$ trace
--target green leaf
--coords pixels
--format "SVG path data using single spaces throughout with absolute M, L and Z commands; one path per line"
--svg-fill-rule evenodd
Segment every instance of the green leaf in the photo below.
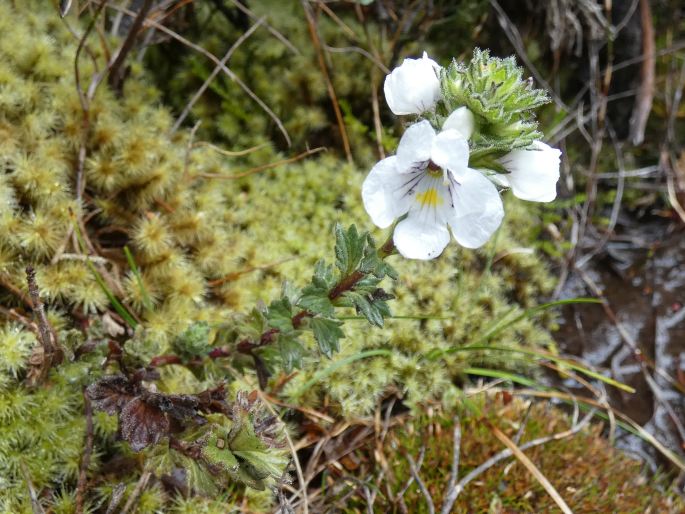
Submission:
M 346 234 L 342 226 L 338 223 L 335 227 L 335 236 L 336 242 L 335 246 L 336 266 L 342 274 L 346 274 L 349 266 L 349 254 Z
M 324 355 L 330 358 L 334 352 L 339 351 L 339 339 L 343 338 L 344 334 L 340 327 L 343 322 L 325 318 L 317 317 L 310 320 L 310 325 L 320 350 Z
M 380 258 L 373 239 L 371 235 L 367 235 L 367 244 L 364 250 L 364 255 L 358 269 L 364 273 L 372 274 L 379 279 L 383 279 L 386 275 L 395 280 L 398 278 L 397 272 L 390 265 Z
M 209 337 L 210 333 L 210 327 L 208 323 L 204 321 L 192 323 L 185 331 L 175 338 L 172 344 L 176 352 L 183 355 L 192 357 L 203 356 L 208 352 L 210 345 Z
M 302 292 L 302 295 L 298 302 L 298 306 L 301 308 L 326 317 L 332 317 L 334 314 L 334 307 L 329 298 L 329 289 L 311 285 L 304 288 Z
M 301 343 L 297 339 L 290 337 L 281 335 L 279 338 L 279 347 L 284 369 L 288 372 L 292 371 L 295 368 L 300 368 L 302 365 L 302 357 L 304 353 L 304 349 Z
M 336 224 L 335 231 L 336 243 L 335 247 L 336 261 L 336 266 L 344 277 L 355 271 L 361 260 L 364 255 L 367 239 L 367 233 L 359 234 L 355 225 L 351 225 L 346 232 L 340 224 Z
M 322 289 L 328 290 L 335 286 L 336 280 L 333 270 L 333 266 L 328 264 L 323 260 L 318 260 L 315 266 L 315 271 L 312 280 L 312 285 Z
M 219 468 L 231 474 L 237 473 L 239 466 L 239 462 L 228 447 L 228 434 L 226 430 L 220 427 L 214 427 L 210 433 L 206 443 L 203 447 L 201 453 L 202 457 L 211 465 Z
M 389 310 L 386 303 L 381 300 L 375 301 L 370 296 L 366 296 L 357 292 L 346 292 L 343 296 L 350 301 L 355 306 L 357 313 L 363 315 L 371 324 L 382 328 L 384 324 L 384 315 L 389 315 Z
M 283 282 L 281 296 L 288 299 L 288 300 L 292 305 L 296 304 L 301 294 L 300 290 L 291 283 L 291 282 L 287 280 Z
M 292 305 L 287 297 L 282 297 L 281 299 L 273 301 L 268 308 L 267 317 L 269 326 L 277 329 L 283 332 L 289 332 L 293 330 L 292 319 L 293 314 L 292 311 Z

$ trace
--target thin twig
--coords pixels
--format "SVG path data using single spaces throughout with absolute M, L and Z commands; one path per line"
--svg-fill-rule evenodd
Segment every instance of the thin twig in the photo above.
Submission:
M 35 487 L 32 481 L 27 468 L 24 462 L 20 462 L 20 467 L 26 483 L 29 493 L 29 497 L 33 513 L 34 514 L 45 514 L 45 511 L 40 503 Z
M 310 36 L 316 52 L 320 69 L 324 78 L 329 96 L 333 107 L 347 160 L 350 164 L 353 162 L 350 144 L 344 120 L 333 84 L 328 69 L 324 56 L 321 42 L 313 12 L 308 0 L 301 0 L 309 28 Z
M 227 67 L 213 54 L 202 47 L 192 42 L 170 29 L 149 18 L 145 20 L 146 25 L 153 27 L 170 36 L 195 51 L 203 55 L 219 66 L 224 73 L 233 81 L 264 110 L 271 119 L 275 122 L 285 139 L 288 146 L 292 145 L 290 137 L 282 122 L 278 117 L 235 73 Z M 135 13 L 125 8 L 114 6 L 108 6 L 112 9 L 123 12 L 130 16 L 135 16 Z
M 280 32 L 272 26 L 267 23 L 265 26 L 278 40 L 292 52 L 296 55 L 301 55 L 301 52 Z M 248 8 L 238 0 L 231 0 L 236 7 L 243 12 L 249 17 L 254 20 L 258 17 L 255 14 Z
M 132 509 L 145 488 L 148 482 L 152 475 L 152 472 L 148 471 L 144 471 L 138 481 L 133 491 L 129 497 L 120 514 L 126 514 Z
M 94 438 L 93 426 L 92 407 L 90 400 L 84 389 L 83 395 L 84 399 L 84 408 L 86 420 L 86 426 L 85 445 L 79 469 L 79 473 L 76 491 L 75 513 L 80 514 L 83 512 L 85 496 L 87 484 L 87 473 L 90 463 L 90 459 L 92 454 Z
M 33 307 L 34 313 L 37 314 L 37 322 L 40 334 L 40 340 L 44 350 L 46 358 L 49 362 L 48 369 L 52 363 L 52 358 L 59 358 L 59 355 L 55 355 L 58 351 L 58 345 L 57 340 L 53 341 L 54 332 L 51 328 L 45 312 L 45 309 L 41 299 L 39 289 L 36 282 L 36 274 L 35 269 L 31 266 L 27 266 L 26 271 L 29 292 Z
M 246 149 L 244 150 L 232 151 L 223 149 L 217 146 L 205 141 L 200 141 L 193 144 L 193 148 L 201 147 L 202 146 L 207 147 L 223 155 L 230 157 L 242 156 L 247 155 L 264 147 L 268 145 L 268 143 L 262 143 Z
M 108 66 L 109 70 L 108 80 L 111 88 L 117 91 L 121 86 L 124 76 L 122 67 L 128 54 L 132 49 L 140 30 L 147 15 L 153 4 L 153 0 L 144 0 L 143 4 L 137 14 L 130 28 L 126 38 L 115 55 L 113 62 Z
M 443 498 L 447 498 L 451 496 L 452 491 L 456 486 L 457 481 L 460 456 L 461 438 L 461 426 L 459 417 L 455 416 L 454 420 L 453 441 L 453 452 L 451 470 L 450 476 Z M 441 509 L 441 514 L 449 514 L 451 507 L 445 500 Z
M 192 128 L 189 135 L 184 158 L 184 165 L 183 178 L 185 179 L 187 176 L 190 163 L 190 159 L 193 146 L 194 137 L 202 122 L 202 120 L 198 120 Z
M 217 65 L 201 86 L 186 105 L 178 118 L 172 127 L 169 133 L 174 134 L 188 115 L 195 104 L 204 93 L 214 79 L 221 72 L 221 66 L 225 66 L 239 46 L 253 34 L 259 26 L 263 24 L 265 17 L 261 17 L 257 22 L 252 25 L 246 32 L 242 34 L 228 50 L 220 62 L 221 64 Z
M 235 175 L 228 175 L 217 173 L 199 173 L 192 176 L 194 177 L 199 177 L 209 179 L 228 179 L 230 180 L 242 178 L 260 172 L 297 161 L 304 158 L 327 149 L 323 147 L 319 147 L 311 150 L 307 150 L 293 157 L 285 159 L 272 163 L 265 164 L 239 173 Z
M 110 501 L 108 505 L 107 510 L 105 514 L 114 514 L 115 510 L 118 506 L 122 499 L 126 490 L 126 486 L 124 482 L 120 482 L 114 487 Z
M 435 508 L 433 500 L 425 484 L 419 475 L 419 470 L 411 455 L 407 454 L 406 457 L 408 461 L 410 468 L 410 472 L 425 499 L 427 506 L 429 514 L 435 514 Z
M 641 83 L 635 100 L 635 104 L 630 120 L 630 138 L 633 145 L 638 145 L 642 143 L 644 139 L 644 134 L 648 118 L 651 111 L 655 88 L 655 69 L 656 65 L 654 28 L 651 11 L 649 4 L 649 0 L 639 0 L 640 4 L 640 14 L 642 25 L 642 52 L 645 58 L 641 66 Z
M 450 495 L 446 498 L 443 507 L 443 512 L 450 512 L 459 495 L 464 489 L 466 485 L 486 471 L 503 460 L 513 455 L 512 449 L 507 448 L 487 460 L 463 477 L 452 490 Z M 595 411 L 593 408 L 578 424 L 573 426 L 568 430 L 555 434 L 535 439 L 519 446 L 520 451 L 525 450 L 574 435 L 584 428 L 590 421 L 594 415 Z

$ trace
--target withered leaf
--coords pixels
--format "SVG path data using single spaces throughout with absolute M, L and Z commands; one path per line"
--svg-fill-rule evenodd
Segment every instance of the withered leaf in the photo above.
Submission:
M 169 421 L 165 413 L 155 406 L 148 404 L 142 397 L 138 397 L 131 400 L 121 409 L 119 421 L 119 427 L 122 438 L 129 443 L 134 452 L 140 451 L 146 447 L 157 443 L 160 439 L 168 434 L 169 430 Z
M 105 412 L 111 415 L 119 413 L 124 406 L 135 396 L 137 388 L 123 374 L 105 376 L 87 387 L 86 391 L 93 404 L 94 408 Z
M 206 421 L 198 414 L 199 404 L 198 397 L 191 395 L 171 395 L 156 393 L 147 393 L 142 397 L 146 404 L 156 408 L 162 412 L 167 413 L 177 420 L 182 421 L 191 419 L 197 423 L 202 424 Z

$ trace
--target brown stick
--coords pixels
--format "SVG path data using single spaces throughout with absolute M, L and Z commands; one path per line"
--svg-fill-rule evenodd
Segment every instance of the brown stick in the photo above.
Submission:
M 26 270 L 29 292 L 32 302 L 34 313 L 36 313 L 38 318 L 38 322 L 40 341 L 44 349 L 46 357 L 52 359 L 58 351 L 57 341 L 52 340 L 53 333 L 51 330 L 39 292 L 35 277 L 36 273 L 32 266 L 28 266 Z
M 648 118 L 651 111 L 655 87 L 655 68 L 656 62 L 653 20 L 649 4 L 649 0 L 640 0 L 640 10 L 642 29 L 642 51 L 644 58 L 641 67 L 641 83 L 639 88 L 630 122 L 630 138 L 633 145 L 638 145 L 643 142 L 645 129 Z
M 79 469 L 79 473 L 76 494 L 75 514 L 80 514 L 83 512 L 84 500 L 87 484 L 87 473 L 93 448 L 94 434 L 93 429 L 92 406 L 89 398 L 84 390 L 83 396 L 84 398 L 84 408 L 86 419 L 86 425 L 85 446 Z
M 312 11 L 311 7 L 307 0 L 303 0 L 302 3 L 309 29 L 312 42 L 316 51 L 320 68 L 324 77 L 339 128 L 346 156 L 349 163 L 353 163 L 350 145 L 344 121 L 335 90 L 332 83 L 325 60 L 321 43 Z
M 123 64 L 127 56 L 132 49 L 139 32 L 147 15 L 152 5 L 152 0 L 145 0 L 133 23 L 125 40 L 118 52 L 114 61 L 109 68 L 109 72 L 108 81 L 112 89 L 117 90 L 119 89 L 123 80 L 124 76 L 122 69 Z

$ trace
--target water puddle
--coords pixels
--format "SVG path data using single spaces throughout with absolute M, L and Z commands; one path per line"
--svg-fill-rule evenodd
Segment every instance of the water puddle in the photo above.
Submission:
M 592 296 L 587 285 L 588 279 L 597 284 L 602 290 L 625 333 L 609 318 L 601 305 L 585 304 L 566 306 L 562 312 L 560 329 L 554 336 L 562 352 L 580 357 L 587 363 L 610 372 L 612 377 L 634 387 L 638 391 L 633 395 L 613 388 L 606 388 L 612 406 L 628 415 L 669 447 L 683 455 L 685 436 L 682 427 L 685 422 L 685 396 L 679 392 L 660 374 L 654 372 L 651 386 L 641 369 L 639 359 L 625 341 L 626 337 L 633 339 L 645 356 L 654 361 L 657 367 L 685 386 L 685 231 L 681 228 L 674 231 L 663 223 L 633 223 L 623 227 L 620 234 L 606 245 L 603 251 L 582 267 L 582 273 L 572 272 L 562 291 L 561 298 Z M 621 436 L 616 442 L 619 446 L 641 455 L 653 464 L 657 455 L 637 438 Z M 588 394 L 570 380 L 555 384 L 581 394 Z

